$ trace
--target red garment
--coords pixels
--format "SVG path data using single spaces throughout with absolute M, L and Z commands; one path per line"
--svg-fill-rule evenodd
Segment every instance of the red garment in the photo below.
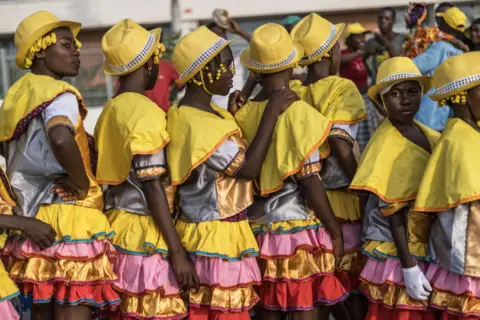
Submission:
M 399 309 L 401 308 L 394 309 L 390 309 L 386 307 L 381 304 L 375 303 L 370 303 L 369 310 L 365 320 L 436 320 L 435 311 L 423 311 L 417 310 Z M 445 318 L 441 320 L 446 320 Z
M 368 73 L 366 64 L 362 57 L 359 57 L 347 63 L 342 63 L 340 67 L 340 76 L 351 80 L 359 87 L 366 87 L 367 85 Z M 354 53 L 349 49 L 343 49 L 342 54 Z

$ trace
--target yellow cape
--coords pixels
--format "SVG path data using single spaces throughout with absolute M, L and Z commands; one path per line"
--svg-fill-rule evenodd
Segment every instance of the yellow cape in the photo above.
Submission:
M 222 117 L 215 114 L 184 105 L 180 107 L 176 105 L 172 106 L 168 112 L 168 124 L 167 129 L 172 139 L 167 148 L 167 156 L 173 185 L 178 185 L 187 180 L 193 170 L 205 161 L 218 149 L 223 142 L 231 136 L 237 134 L 241 135 L 240 129 L 231 114 L 227 111 L 217 106 L 212 104 L 213 109 Z
M 479 163 L 480 155 L 480 133 L 462 120 L 457 118 L 449 119 L 440 139 L 440 140 L 429 161 L 422 179 L 415 205 L 415 210 L 423 212 L 442 212 L 458 205 L 480 199 L 480 167 Z
M 331 127 L 331 123 L 323 116 L 306 103 L 300 100 L 294 103 L 283 113 L 278 118 L 265 160 L 262 166 L 259 181 L 260 183 L 261 195 L 266 195 L 272 193 L 281 189 L 286 178 L 297 173 L 315 150 L 325 142 Z M 236 113 L 235 117 L 242 130 L 246 140 L 251 143 L 254 138 L 256 133 L 268 101 L 257 102 L 249 101 Z
M 118 185 L 126 180 L 130 172 L 132 159 L 136 155 L 149 155 L 154 154 L 164 148 L 169 139 L 166 129 L 166 113 L 146 96 L 136 93 L 123 93 L 107 102 L 97 122 L 95 129 L 95 138 L 98 151 L 97 177 L 100 182 L 104 184 Z
M 7 204 L 11 206 L 15 206 L 16 204 L 15 198 L 9 184 L 7 176 L 5 174 L 1 168 L 0 171 L 0 196 Z
M 329 76 L 314 83 L 304 87 L 301 82 L 297 80 L 290 82 L 290 88 L 298 94 L 304 101 L 313 106 L 329 120 L 335 124 L 356 124 L 366 117 L 365 101 L 355 85 L 351 80 L 336 76 Z
M 21 77 L 8 91 L 0 111 L 0 141 L 7 141 L 13 137 L 16 130 L 26 125 L 25 121 L 27 121 L 40 113 L 43 109 L 38 107 L 46 106 L 59 95 L 65 92 L 70 92 L 76 95 L 79 102 L 80 110 L 83 119 L 87 115 L 87 110 L 84 104 L 83 99 L 77 89 L 64 81 L 54 79 L 48 76 L 36 75 L 30 72 Z
M 357 171 L 351 184 L 349 189 L 370 191 L 388 203 L 410 201 L 416 198 L 421 179 L 428 161 L 430 154 L 422 148 L 402 136 L 387 118 L 376 131 L 363 153 L 358 166 Z M 414 122 L 424 133 L 433 151 L 440 136 L 439 133 L 417 122 Z

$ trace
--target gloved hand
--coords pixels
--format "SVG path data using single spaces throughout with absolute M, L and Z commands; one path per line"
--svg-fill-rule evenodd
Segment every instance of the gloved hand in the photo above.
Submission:
M 407 294 L 412 298 L 418 300 L 424 300 L 422 301 L 428 300 L 432 290 L 432 288 L 429 282 L 417 264 L 415 267 L 409 268 L 405 268 L 407 269 L 402 268 L 404 279 L 405 285 L 407 289 Z

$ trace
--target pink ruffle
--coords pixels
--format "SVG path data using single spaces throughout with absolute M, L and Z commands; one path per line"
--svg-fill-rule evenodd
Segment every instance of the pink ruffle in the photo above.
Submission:
M 53 245 L 42 251 L 40 249 L 31 239 L 22 240 L 16 237 L 10 237 L 6 243 L 4 253 L 13 256 L 17 259 L 23 259 L 34 256 L 50 259 L 81 260 L 92 260 L 97 258 L 105 253 L 110 257 L 116 256 L 116 251 L 110 241 L 106 239 L 95 241 L 88 243 L 81 242 L 77 243 L 61 243 Z
M 120 252 L 117 256 L 114 268 L 115 273 L 118 275 L 118 279 L 114 282 L 114 286 L 117 290 L 131 294 L 136 295 L 147 292 L 155 292 L 161 290 L 168 296 L 180 294 L 179 287 L 172 267 L 168 260 L 164 260 L 160 254 L 155 254 L 151 256 L 140 256 L 124 254 Z
M 471 277 L 450 272 L 439 265 L 432 263 L 429 267 L 426 274 L 427 279 L 431 282 L 432 286 L 440 291 L 446 291 L 452 293 L 456 295 L 468 295 L 472 296 L 476 298 L 480 298 L 480 278 Z
M 260 250 L 260 256 L 263 258 L 278 258 L 291 256 L 300 248 L 313 251 L 324 250 L 332 251 L 332 245 L 330 236 L 324 228 L 318 228 L 317 230 L 313 229 L 307 229 L 294 233 L 282 234 L 267 232 L 256 237 Z
M 20 318 L 17 312 L 10 301 L 2 301 L 4 302 L 0 302 L 0 311 L 1 319 L 8 320 L 19 320 Z
M 361 224 L 359 223 L 346 223 L 341 225 L 343 233 L 345 251 L 349 252 L 350 251 L 358 251 L 360 250 L 362 245 L 361 238 Z
M 261 283 L 261 274 L 255 257 L 248 257 L 238 261 L 227 261 L 222 259 L 202 257 L 203 256 L 195 256 L 193 259 L 197 273 L 201 283 L 209 286 L 210 287 L 219 287 L 223 289 L 227 289 L 242 286 Z
M 390 283 L 399 286 L 405 286 L 404 282 L 402 268 L 400 260 L 396 259 L 388 259 L 385 261 L 379 261 L 369 258 L 367 262 L 361 273 L 360 277 L 361 281 L 371 283 L 377 285 L 381 285 L 385 283 Z M 420 261 L 416 261 L 417 264 L 425 274 L 427 267 L 427 263 Z

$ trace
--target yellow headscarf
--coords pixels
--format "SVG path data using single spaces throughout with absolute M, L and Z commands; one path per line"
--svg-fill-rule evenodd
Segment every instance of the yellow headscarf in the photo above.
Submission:
M 389 203 L 410 201 L 416 198 L 421 179 L 428 161 L 430 154 L 419 146 L 402 136 L 387 118 L 376 131 L 363 153 L 358 166 L 357 171 L 350 186 L 350 190 L 367 191 L 374 193 L 381 199 Z M 439 133 L 417 122 L 415 122 L 426 137 L 432 149 L 433 150 L 440 136 Z

